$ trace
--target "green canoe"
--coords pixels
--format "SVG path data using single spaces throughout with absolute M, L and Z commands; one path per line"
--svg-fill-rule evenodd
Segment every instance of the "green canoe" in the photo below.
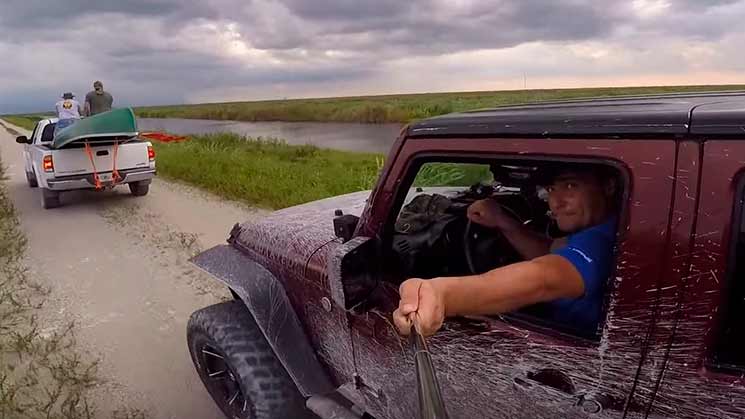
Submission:
M 72 125 L 56 132 L 52 142 L 52 148 L 58 149 L 76 141 L 83 140 L 91 142 L 110 141 L 114 138 L 119 137 L 130 138 L 138 135 L 137 125 L 135 115 L 131 108 L 116 109 L 79 120 Z

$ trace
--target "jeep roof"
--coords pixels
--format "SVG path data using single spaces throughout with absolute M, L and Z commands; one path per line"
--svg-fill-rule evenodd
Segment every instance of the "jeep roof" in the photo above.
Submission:
M 726 137 L 745 133 L 745 91 L 730 92 L 677 94 L 572 100 L 500 107 L 444 115 L 413 123 L 407 127 L 406 137 L 442 137 L 446 138 L 482 136 L 525 137 L 555 137 L 588 136 L 615 138 L 620 136 L 627 137 L 667 136 L 676 137 L 698 136 L 702 135 Z

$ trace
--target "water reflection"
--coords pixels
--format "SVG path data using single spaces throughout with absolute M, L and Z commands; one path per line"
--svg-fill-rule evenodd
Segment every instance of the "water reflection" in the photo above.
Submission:
M 289 144 L 312 144 L 320 147 L 351 151 L 382 153 L 387 153 L 395 140 L 402 126 L 401 124 L 369 124 L 345 123 L 289 122 L 246 122 L 167 118 L 163 119 L 147 118 L 138 118 L 138 124 L 140 131 L 164 131 L 179 135 L 230 132 L 251 137 L 277 138 L 283 139 Z

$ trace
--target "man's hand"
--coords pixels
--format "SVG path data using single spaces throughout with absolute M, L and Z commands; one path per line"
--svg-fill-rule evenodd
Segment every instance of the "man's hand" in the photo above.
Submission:
M 475 202 L 468 207 L 467 214 L 468 218 L 473 222 L 486 227 L 499 229 L 504 232 L 512 230 L 519 226 L 519 221 L 515 219 L 502 209 L 501 205 L 491 199 L 484 199 Z
M 424 336 L 431 336 L 440 329 L 445 319 L 444 293 L 442 287 L 438 287 L 437 280 L 410 279 L 403 282 L 399 288 L 401 300 L 398 307 L 393 314 L 393 320 L 400 333 L 405 336 L 409 335 L 415 316 L 419 332 Z

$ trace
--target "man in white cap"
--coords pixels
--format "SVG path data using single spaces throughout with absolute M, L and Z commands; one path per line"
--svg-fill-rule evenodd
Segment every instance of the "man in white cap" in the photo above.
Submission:
M 81 106 L 79 102 L 73 98 L 75 97 L 72 92 L 67 92 L 62 95 L 62 99 L 55 104 L 55 109 L 59 120 L 56 126 L 56 130 L 62 129 L 72 124 L 81 118 Z

